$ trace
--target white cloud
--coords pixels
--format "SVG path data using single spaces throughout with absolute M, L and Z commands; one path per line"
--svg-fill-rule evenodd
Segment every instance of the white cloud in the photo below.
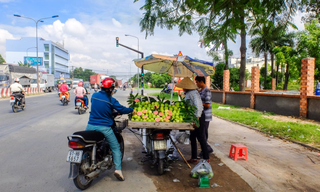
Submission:
M 113 18 L 112 17 L 112 21 L 114 25 L 114 26 L 118 27 L 122 27 L 121 23 L 115 19 Z
M 2 45 L 4 45 L 6 44 L 6 39 L 14 39 L 14 37 L 11 33 L 6 30 L 0 28 L 0 53 L 5 59 L 6 55 L 5 53 L 6 51 L 6 47 Z

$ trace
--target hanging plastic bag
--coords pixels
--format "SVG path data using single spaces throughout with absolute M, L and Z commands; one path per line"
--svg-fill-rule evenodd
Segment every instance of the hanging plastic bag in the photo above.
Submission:
M 198 170 L 202 170 L 208 173 L 207 175 L 210 180 L 213 176 L 214 176 L 211 165 L 205 160 L 200 160 L 200 161 L 191 171 L 191 177 L 196 178 L 200 177 L 199 176 Z

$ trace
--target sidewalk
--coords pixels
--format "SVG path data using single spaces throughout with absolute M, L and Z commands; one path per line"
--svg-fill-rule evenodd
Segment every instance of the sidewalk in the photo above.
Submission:
M 229 168 L 235 172 L 251 186 L 256 191 L 278 191 L 320 191 L 320 153 L 311 151 L 297 144 L 283 141 L 277 138 L 272 138 L 261 133 L 239 125 L 214 117 L 210 123 L 209 132 L 209 137 L 208 141 L 214 150 L 214 154 L 222 160 Z M 238 143 L 244 144 L 248 150 L 248 161 L 242 160 L 234 161 L 228 157 L 231 144 L 235 144 Z

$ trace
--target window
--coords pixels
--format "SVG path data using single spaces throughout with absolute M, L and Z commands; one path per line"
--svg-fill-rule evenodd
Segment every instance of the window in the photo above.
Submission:
M 49 68 L 49 61 L 44 61 L 45 68 Z
M 45 51 L 49 51 L 49 44 L 44 44 L 44 47 Z
M 44 53 L 44 54 L 45 59 L 43 60 L 49 60 L 49 53 Z

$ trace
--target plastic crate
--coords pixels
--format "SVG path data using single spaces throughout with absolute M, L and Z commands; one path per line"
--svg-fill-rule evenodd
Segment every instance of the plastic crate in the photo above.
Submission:
M 116 125 L 118 130 L 122 130 L 126 128 L 128 124 L 128 119 L 119 119 L 115 120 Z

